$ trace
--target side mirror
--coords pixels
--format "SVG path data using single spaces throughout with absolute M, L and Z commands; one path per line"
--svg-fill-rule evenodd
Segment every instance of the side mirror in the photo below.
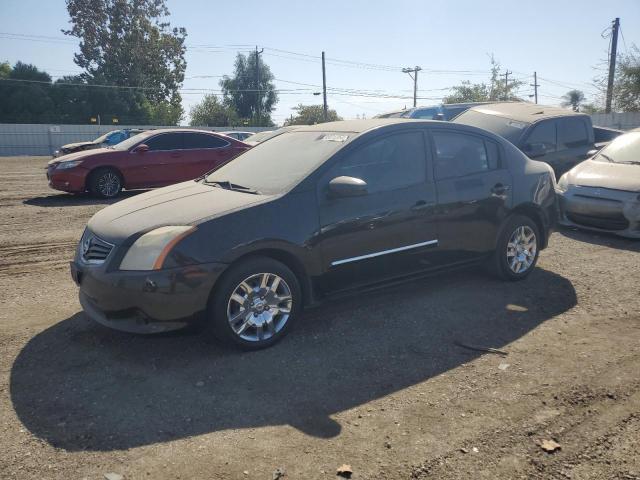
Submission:
M 367 183 L 363 180 L 358 178 L 346 176 L 341 176 L 333 179 L 329 182 L 329 195 L 334 198 L 349 197 L 361 196 L 367 194 Z
M 541 143 L 534 143 L 525 145 L 524 152 L 530 158 L 538 158 L 546 155 L 546 147 Z
M 144 144 L 140 144 L 138 145 L 132 149 L 132 153 L 143 153 L 148 151 L 149 149 L 148 145 Z

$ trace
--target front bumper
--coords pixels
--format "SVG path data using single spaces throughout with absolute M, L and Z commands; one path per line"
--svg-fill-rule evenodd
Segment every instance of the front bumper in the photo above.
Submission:
M 48 182 L 50 188 L 71 193 L 83 193 L 86 189 L 86 178 L 89 170 L 77 167 L 66 170 L 59 171 L 54 168 L 48 167 L 46 174 Z
M 216 281 L 226 265 L 217 263 L 188 266 L 170 269 L 150 271 L 106 271 L 103 266 L 86 265 L 74 260 L 71 264 L 71 275 L 80 288 L 80 302 L 86 314 L 97 322 L 114 329 L 135 333 L 156 333 L 180 329 L 197 320 L 206 309 L 210 294 Z
M 639 193 L 602 188 L 570 185 L 565 192 L 558 191 L 560 211 L 560 225 L 579 227 L 590 230 L 611 233 L 628 238 L 640 238 L 640 198 Z

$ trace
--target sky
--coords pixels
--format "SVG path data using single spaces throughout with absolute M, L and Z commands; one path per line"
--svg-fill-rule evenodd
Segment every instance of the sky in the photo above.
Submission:
M 531 2 L 507 0 L 379 0 L 269 1 L 217 2 L 210 0 L 167 0 L 171 25 L 187 29 L 187 68 L 182 93 L 187 123 L 189 109 L 208 92 L 219 92 L 219 77 L 232 74 L 236 53 L 264 47 L 263 58 L 276 78 L 279 101 L 271 117 L 280 125 L 298 104 L 320 104 L 323 98 L 312 93 L 321 91 L 322 79 L 320 54 L 326 51 L 328 103 L 343 118 L 370 117 L 379 113 L 412 105 L 413 81 L 401 68 L 421 66 L 418 81 L 418 105 L 438 104 L 450 87 L 463 81 L 480 82 L 488 80 L 491 54 L 518 79 L 526 83 L 519 92 L 524 99 L 533 93 L 533 72 L 538 71 L 539 103 L 559 105 L 563 94 L 574 88 L 582 90 L 590 101 L 597 92 L 591 83 L 602 71 L 610 40 L 602 37 L 615 17 L 621 17 L 621 30 L 618 51 L 623 53 L 640 44 L 640 0 L 538 0 Z M 81 72 L 72 60 L 79 40 L 62 35 L 61 30 L 70 26 L 64 0 L 0 0 L 0 61 L 32 63 L 56 77 Z

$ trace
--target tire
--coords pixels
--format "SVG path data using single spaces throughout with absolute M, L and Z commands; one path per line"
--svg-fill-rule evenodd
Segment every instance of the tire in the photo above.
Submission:
M 88 183 L 89 191 L 94 197 L 108 199 L 114 198 L 118 196 L 122 189 L 123 180 L 119 172 L 112 168 L 104 167 L 106 168 L 99 168 L 92 172 L 91 172 Z
M 509 217 L 503 225 L 500 231 L 496 245 L 496 249 L 491 259 L 490 268 L 495 275 L 503 280 L 516 281 L 526 278 L 536 266 L 540 250 L 541 238 L 538 226 L 530 217 L 520 214 L 516 214 Z M 514 243 L 515 247 L 509 245 Z M 528 243 L 527 239 L 532 239 Z
M 302 297 L 299 281 L 293 272 L 283 263 L 267 257 L 251 257 L 230 268 L 223 276 L 216 286 L 209 304 L 206 321 L 206 329 L 215 337 L 224 343 L 238 346 L 246 350 L 255 350 L 269 347 L 277 342 L 288 333 L 297 317 L 302 305 Z

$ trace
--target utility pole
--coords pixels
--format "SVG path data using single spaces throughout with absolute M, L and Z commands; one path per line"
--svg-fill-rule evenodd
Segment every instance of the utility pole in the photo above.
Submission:
M 614 80 L 616 62 L 617 50 L 617 45 L 620 22 L 620 18 L 616 18 L 613 22 L 612 31 L 611 48 L 609 66 L 608 82 L 607 86 L 606 99 L 605 113 L 610 113 L 611 111 L 612 98 L 613 94 Z
M 256 122 L 256 126 L 259 126 L 260 121 L 261 99 L 260 74 L 260 66 L 259 55 L 263 53 L 264 49 L 258 50 L 257 45 L 255 50 L 256 64 L 256 79 L 257 83 L 256 96 L 257 100 L 256 111 L 257 115 Z
M 417 87 L 418 73 L 421 69 L 422 70 L 420 66 L 415 66 L 415 68 L 403 68 L 401 72 L 406 73 L 413 79 L 414 83 L 413 108 L 414 106 L 414 109 L 417 105 Z M 413 77 L 412 75 L 413 72 Z
M 503 74 L 505 77 L 505 90 L 504 99 L 505 101 L 508 100 L 509 96 L 508 87 L 508 76 L 514 73 L 508 70 Z
M 327 122 L 328 118 L 327 94 L 326 91 L 326 78 L 325 57 L 325 53 L 326 52 L 322 51 L 322 68 L 323 90 L 323 118 L 324 122 Z
M 537 72 L 534 71 L 534 83 L 529 85 L 533 87 L 534 87 L 534 91 L 535 103 L 538 104 L 538 87 L 540 86 L 537 82 Z

